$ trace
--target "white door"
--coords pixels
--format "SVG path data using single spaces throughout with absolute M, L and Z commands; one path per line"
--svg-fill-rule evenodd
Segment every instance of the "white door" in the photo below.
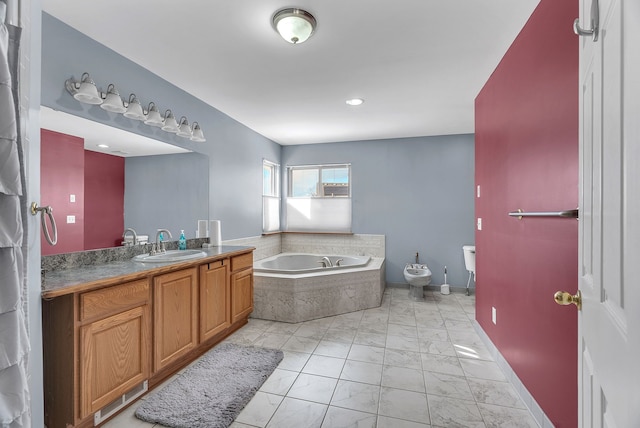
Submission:
M 599 0 L 599 12 L 592 8 L 592 0 L 580 0 L 580 28 L 589 29 L 592 16 L 599 17 L 598 41 L 586 35 L 579 38 L 580 52 L 580 166 L 581 174 L 579 248 L 579 288 L 582 294 L 582 308 L 578 317 L 579 427 L 612 427 L 625 428 L 640 427 L 640 0 Z

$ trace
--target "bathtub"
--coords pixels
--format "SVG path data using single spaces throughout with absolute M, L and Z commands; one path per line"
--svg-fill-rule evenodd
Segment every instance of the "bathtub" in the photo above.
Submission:
M 380 306 L 385 286 L 385 259 L 381 257 L 288 253 L 283 253 L 275 256 L 254 262 L 254 310 L 251 316 L 254 318 L 296 323 Z M 338 266 L 324 267 L 318 262 L 327 256 L 334 266 L 338 259 L 342 259 Z
M 254 263 L 254 272 L 260 272 L 280 274 L 298 274 L 359 267 L 366 266 L 370 259 L 370 256 L 329 256 L 313 254 L 293 253 L 283 253 Z M 327 262 L 323 262 L 323 256 L 330 260 L 330 266 L 326 266 Z

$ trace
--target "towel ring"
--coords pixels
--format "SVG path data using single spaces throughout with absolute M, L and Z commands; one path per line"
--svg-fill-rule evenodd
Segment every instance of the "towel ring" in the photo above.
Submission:
M 40 212 L 46 213 L 49 218 L 52 227 L 53 235 L 52 239 L 49 229 L 47 225 L 45 216 L 41 214 L 41 222 L 42 228 L 45 238 L 50 245 L 55 246 L 57 243 L 57 228 L 54 216 L 53 215 L 53 209 L 51 206 L 39 207 L 35 201 L 31 205 L 31 214 L 35 216 Z

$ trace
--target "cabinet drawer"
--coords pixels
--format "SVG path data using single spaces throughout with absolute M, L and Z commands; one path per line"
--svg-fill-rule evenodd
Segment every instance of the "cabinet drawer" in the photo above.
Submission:
M 106 316 L 134 306 L 138 306 L 149 301 L 150 295 L 150 289 L 148 279 L 144 279 L 85 293 L 80 294 L 80 321 L 93 318 Z
M 231 271 L 236 271 L 253 266 L 253 253 L 251 252 L 249 253 L 232 257 L 231 260 Z

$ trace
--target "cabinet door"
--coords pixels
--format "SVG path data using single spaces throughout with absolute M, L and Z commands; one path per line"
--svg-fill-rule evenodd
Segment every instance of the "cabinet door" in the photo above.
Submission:
M 145 305 L 102 319 L 81 327 L 80 334 L 81 353 L 80 358 L 80 408 L 81 418 L 89 416 L 145 380 L 149 378 L 150 319 L 149 306 Z
M 228 328 L 231 324 L 230 303 L 230 296 L 228 268 L 224 261 L 219 261 L 200 266 L 200 341 L 202 342 L 214 336 Z
M 197 288 L 197 268 L 187 269 L 154 277 L 154 373 L 187 353 L 197 346 L 197 324 L 198 320 L 197 315 L 198 303 Z
M 233 323 L 246 317 L 253 311 L 253 270 L 250 268 L 231 274 L 231 291 L 232 323 Z

